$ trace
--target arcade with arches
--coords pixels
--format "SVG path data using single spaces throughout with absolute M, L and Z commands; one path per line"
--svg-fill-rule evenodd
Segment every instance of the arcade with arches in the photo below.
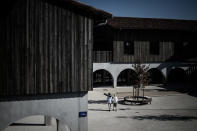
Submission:
M 185 83 L 189 80 L 188 79 L 187 75 L 184 69 L 180 68 L 174 68 L 173 70 L 172 68 L 168 75 L 168 83 L 173 84 L 181 83 L 179 84 L 184 83 Z
M 95 70 L 97 71 L 93 72 L 93 86 L 94 88 L 101 87 L 113 87 L 113 78 L 112 74 L 108 71 L 104 69 L 98 69 L 100 70 Z
M 163 84 L 165 79 L 165 77 L 159 69 L 156 68 L 152 68 L 148 70 L 149 74 L 150 81 L 149 84 Z
M 135 71 L 132 69 L 126 69 L 122 71 L 121 71 L 117 78 L 117 86 L 129 86 L 137 84 L 136 83 L 136 75 L 137 75 Z

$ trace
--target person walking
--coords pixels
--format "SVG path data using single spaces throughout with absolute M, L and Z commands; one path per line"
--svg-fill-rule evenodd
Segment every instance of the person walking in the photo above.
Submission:
M 112 98 L 111 94 L 109 93 L 108 92 L 107 99 L 107 100 L 109 111 L 111 111 Z
M 114 94 L 113 101 L 113 110 L 117 111 L 118 98 L 116 95 L 117 94 Z

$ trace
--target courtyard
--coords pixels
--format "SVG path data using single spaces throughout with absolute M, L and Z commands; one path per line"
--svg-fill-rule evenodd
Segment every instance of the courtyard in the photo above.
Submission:
M 88 130 L 91 131 L 187 131 L 196 131 L 197 125 L 197 99 L 195 95 L 189 95 L 188 92 L 173 90 L 168 90 L 168 89 L 156 86 L 150 86 L 145 88 L 145 95 L 152 97 L 152 103 L 145 105 L 126 105 L 122 104 L 123 97 L 127 95 L 132 95 L 132 87 L 103 88 L 96 88 L 95 87 L 93 91 L 89 91 L 88 106 Z M 118 110 L 117 112 L 113 111 L 109 111 L 106 102 L 106 96 L 103 94 L 108 92 L 117 93 L 119 98 Z
M 124 96 L 132 95 L 133 88 L 131 87 L 103 88 L 94 88 L 93 91 L 89 91 L 88 96 L 88 130 L 91 131 L 196 131 L 197 125 L 197 98 L 194 92 L 189 92 L 183 88 L 180 91 L 180 86 L 174 87 L 172 90 L 165 88 L 161 86 L 147 86 L 145 89 L 145 96 L 148 96 L 152 98 L 152 103 L 145 105 L 124 105 L 123 100 Z M 19 125 L 15 126 L 11 126 L 4 131 L 41 131 L 53 131 L 57 130 L 57 125 L 55 120 L 53 117 L 52 121 L 52 125 L 48 126 L 44 126 L 37 124 L 37 126 L 33 125 L 25 126 Z M 109 112 L 104 93 L 108 93 L 109 92 L 113 94 L 116 92 L 119 98 L 118 111 L 111 111 Z M 38 123 L 43 123 L 43 116 L 34 116 L 23 119 L 23 121 L 27 122 Z M 179 91 L 177 88 L 179 87 Z

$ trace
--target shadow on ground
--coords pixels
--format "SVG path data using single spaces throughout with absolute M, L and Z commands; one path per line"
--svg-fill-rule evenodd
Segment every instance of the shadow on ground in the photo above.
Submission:
M 165 121 L 188 121 L 197 120 L 197 117 L 193 116 L 188 116 L 172 115 L 145 115 L 143 116 L 117 116 L 117 118 L 129 119 L 130 117 L 130 119 L 141 120 L 150 120 Z
M 94 111 L 108 111 L 110 110 L 102 109 L 89 109 L 87 110 Z
M 159 87 L 163 88 L 165 90 L 159 90 L 162 91 L 174 91 L 182 93 L 186 93 L 191 96 L 197 97 L 197 89 L 196 85 L 193 85 L 185 83 L 186 84 L 174 84 L 160 85 Z
M 88 104 L 107 104 L 107 101 L 105 100 L 88 100 Z
M 123 111 L 126 110 L 133 110 L 130 108 L 120 108 L 118 109 Z
M 35 127 L 40 126 L 47 126 L 44 124 L 31 124 L 27 123 L 29 124 L 25 123 L 13 123 L 9 126 L 37 126 Z

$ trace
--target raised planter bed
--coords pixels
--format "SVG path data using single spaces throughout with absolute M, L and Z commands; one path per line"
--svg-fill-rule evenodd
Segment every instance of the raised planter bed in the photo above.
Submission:
M 131 96 L 128 96 L 124 97 L 124 104 L 136 104 L 137 106 L 137 104 L 141 105 L 144 104 L 151 104 L 152 100 L 152 98 L 145 96 L 144 97 L 142 96 L 135 97 Z

